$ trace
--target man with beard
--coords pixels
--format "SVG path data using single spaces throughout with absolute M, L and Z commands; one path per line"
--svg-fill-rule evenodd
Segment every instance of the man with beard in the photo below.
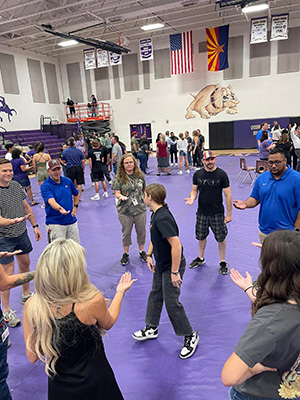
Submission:
M 238 200 L 234 200 L 234 207 L 243 210 L 247 208 L 253 208 L 260 204 L 259 219 L 259 236 L 261 243 L 268 234 L 276 230 L 293 230 L 300 231 L 300 174 L 292 169 L 286 163 L 287 161 L 282 150 L 277 147 L 269 152 L 268 161 L 269 171 L 260 175 L 256 181 L 250 196 L 246 201 Z
M 226 224 L 232 220 L 232 200 L 229 180 L 226 172 L 216 166 L 216 157 L 213 151 L 208 150 L 203 152 L 203 158 L 204 168 L 196 172 L 193 177 L 193 183 L 192 190 L 189 197 L 184 199 L 187 205 L 192 205 L 196 199 L 199 191 L 196 225 L 196 236 L 199 246 L 199 256 L 190 263 L 190 268 L 194 269 L 205 263 L 204 253 L 206 245 L 207 237 L 209 234 L 209 226 L 213 232 L 218 243 L 219 255 L 220 253 L 219 272 L 223 275 L 229 274 L 228 266 L 225 260 L 226 246 L 226 237 L 228 233 Z M 225 195 L 227 213 L 225 217 L 222 194 Z

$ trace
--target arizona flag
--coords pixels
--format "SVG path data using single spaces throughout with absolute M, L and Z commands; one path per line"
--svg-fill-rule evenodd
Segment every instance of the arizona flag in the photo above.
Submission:
M 229 29 L 229 25 L 213 28 L 206 28 L 207 45 L 208 65 L 208 71 L 217 71 L 226 69 L 229 67 L 228 62 L 228 45 Z

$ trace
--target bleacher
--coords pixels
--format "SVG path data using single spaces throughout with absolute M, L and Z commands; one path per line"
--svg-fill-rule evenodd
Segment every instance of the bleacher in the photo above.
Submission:
M 26 131 L 14 131 L 6 132 L 4 136 L 5 143 L 11 142 L 18 145 L 24 146 L 33 145 L 37 142 L 41 142 L 45 145 L 45 149 L 48 151 L 52 158 L 57 158 L 60 152 L 61 145 L 64 141 L 64 139 L 60 138 L 56 135 L 51 135 L 50 132 L 44 132 L 41 130 L 30 130 Z M 2 151 L 0 148 L 0 158 L 4 157 L 6 153 L 6 150 L 3 143 L 2 147 Z

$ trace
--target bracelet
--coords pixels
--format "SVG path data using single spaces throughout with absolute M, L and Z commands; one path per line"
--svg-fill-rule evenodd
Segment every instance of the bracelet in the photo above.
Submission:
M 171 275 L 172 274 L 177 276 L 179 273 L 179 271 L 175 272 L 171 271 Z
M 72 205 L 77 208 L 80 206 L 77 204 Z
M 248 287 L 244 290 L 245 293 L 250 289 L 254 287 L 254 285 L 252 285 Z
M 39 225 L 37 224 L 32 226 L 33 229 L 37 227 L 39 227 Z
M 125 294 L 125 292 L 121 290 L 116 290 L 116 293 L 121 292 L 124 296 Z
M 152 257 L 152 254 L 148 253 L 145 255 L 148 257 Z

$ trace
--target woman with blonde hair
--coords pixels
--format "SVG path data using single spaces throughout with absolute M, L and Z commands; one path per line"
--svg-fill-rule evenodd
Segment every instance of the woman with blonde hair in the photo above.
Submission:
M 45 371 L 49 377 L 48 384 L 48 400 L 59 400 L 104 399 L 119 400 L 123 399 L 112 370 L 106 358 L 103 346 L 102 337 L 104 330 L 109 330 L 117 320 L 124 294 L 131 286 L 134 281 L 128 272 L 123 275 L 116 289 L 116 293 L 108 309 L 106 301 L 96 287 L 90 283 L 86 270 L 85 251 L 79 244 L 70 239 L 57 239 L 45 248 L 38 261 L 35 273 L 35 295 L 27 301 L 24 313 L 24 335 L 26 346 L 26 353 L 29 361 L 33 363 L 40 359 L 45 363 Z
M 140 258 L 143 262 L 147 262 L 147 258 L 144 249 L 146 234 L 146 207 L 144 201 L 144 191 L 146 184 L 143 172 L 141 170 L 138 166 L 137 161 L 131 153 L 127 153 L 120 158 L 117 169 L 117 173 L 115 176 L 112 187 L 115 193 L 118 217 L 122 227 L 122 239 L 124 252 L 120 261 L 123 266 L 127 265 L 129 260 L 129 247 L 132 243 L 131 238 L 131 234 L 134 224 L 136 232 Z
M 165 134 L 160 133 L 159 140 L 157 143 L 157 148 L 156 153 L 158 170 L 157 176 L 158 175 L 159 177 L 160 173 L 167 173 L 167 175 L 171 175 L 171 171 L 169 162 L 168 145 L 166 141 Z

